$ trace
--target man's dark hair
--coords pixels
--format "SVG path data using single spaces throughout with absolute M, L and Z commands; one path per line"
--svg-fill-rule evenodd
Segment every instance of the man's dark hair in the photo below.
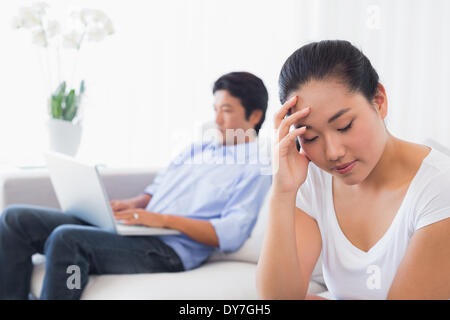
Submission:
M 245 109 L 246 119 L 248 120 L 251 114 L 255 110 L 262 110 L 262 116 L 260 122 L 254 127 L 257 135 L 265 119 L 265 114 L 267 109 L 268 99 L 268 92 L 262 80 L 251 73 L 245 72 L 232 72 L 222 76 L 216 80 L 213 86 L 213 94 L 219 90 L 226 90 L 234 97 L 239 99 L 242 105 Z
M 291 93 L 299 89 L 302 85 L 311 80 L 335 79 L 345 84 L 351 92 L 360 92 L 371 103 L 377 91 L 379 77 L 369 60 L 360 50 L 353 46 L 350 42 L 341 40 L 325 40 L 327 41 L 314 42 L 301 47 L 292 54 L 285 62 L 281 70 L 279 78 L 279 97 L 282 104 L 284 104 Z

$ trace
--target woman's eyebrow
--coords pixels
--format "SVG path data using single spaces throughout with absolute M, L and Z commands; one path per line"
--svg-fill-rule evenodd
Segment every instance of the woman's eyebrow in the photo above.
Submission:
M 336 113 L 331 117 L 328 119 L 328 123 L 330 123 L 334 121 L 347 112 L 351 110 L 351 108 L 344 108 L 346 109 L 342 109 Z M 312 129 L 312 127 L 307 125 L 306 124 L 306 129 Z M 304 126 L 303 125 L 303 124 L 299 124 L 298 127 Z
M 338 118 L 345 113 L 351 110 L 350 108 L 347 108 L 343 109 L 339 111 L 331 117 L 328 121 L 328 123 L 330 123 L 337 119 Z

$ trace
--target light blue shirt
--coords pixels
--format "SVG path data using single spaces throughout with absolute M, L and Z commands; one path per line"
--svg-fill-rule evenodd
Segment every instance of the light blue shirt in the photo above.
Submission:
M 270 159 L 259 152 L 258 141 L 248 143 L 226 146 L 216 142 L 209 142 L 202 144 L 193 144 L 173 160 L 169 166 L 157 175 L 152 183 L 145 189 L 144 193 L 153 195 L 145 210 L 160 213 L 181 216 L 209 221 L 213 225 L 219 240 L 219 250 L 223 252 L 230 252 L 238 250 L 249 236 L 255 224 L 264 199 L 271 185 L 272 179 L 270 172 Z M 175 250 L 181 259 L 186 270 L 197 267 L 208 258 L 215 248 L 198 242 L 185 235 L 177 235 L 157 236 L 164 242 Z

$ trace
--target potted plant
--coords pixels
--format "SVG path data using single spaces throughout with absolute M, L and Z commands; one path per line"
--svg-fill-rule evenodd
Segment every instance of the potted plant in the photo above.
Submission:
M 82 80 L 78 93 L 76 93 L 74 89 L 67 90 L 65 81 L 62 82 L 51 96 L 48 104 L 50 117 L 47 121 L 47 125 L 50 141 L 49 139 L 51 151 L 52 150 L 73 156 L 77 153 L 81 140 L 82 130 L 81 121 L 76 121 L 76 117 L 81 118 L 78 111 L 81 103 L 81 99 L 85 90 L 84 85 L 84 80 Z
M 85 41 L 94 42 L 102 41 L 105 37 L 114 33 L 114 29 L 110 18 L 103 11 L 91 9 L 82 9 L 78 11 L 72 11 L 68 19 L 64 19 L 66 26 L 62 29 L 62 24 L 56 19 L 52 19 L 49 14 L 49 5 L 43 2 L 39 2 L 19 9 L 19 15 L 13 19 L 13 27 L 17 29 L 29 29 L 32 35 L 32 42 L 45 51 L 47 61 L 54 59 L 53 64 L 47 63 L 48 86 L 54 88 L 50 94 L 47 103 L 47 129 L 49 136 L 49 142 L 51 150 L 75 156 L 80 145 L 82 133 L 82 98 L 85 93 L 85 81 L 81 80 L 79 85 L 75 85 L 74 79 L 76 74 L 77 61 L 80 48 Z M 75 51 L 75 60 L 73 64 L 72 76 L 65 79 L 61 75 L 61 61 L 64 56 L 61 49 Z

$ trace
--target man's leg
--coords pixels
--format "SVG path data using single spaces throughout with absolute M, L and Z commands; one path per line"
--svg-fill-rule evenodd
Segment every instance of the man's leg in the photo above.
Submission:
M 41 207 L 22 205 L 13 205 L 6 208 L 0 216 L 0 299 L 27 299 L 29 293 L 32 268 L 31 256 L 36 253 L 43 253 L 45 242 L 52 231 L 57 227 L 63 224 L 86 224 L 80 220 L 65 214 L 55 209 Z
M 87 285 L 89 274 L 127 274 L 183 271 L 184 267 L 180 259 L 173 249 L 155 237 L 149 236 L 137 236 L 127 237 L 104 231 L 95 227 L 71 225 L 63 225 L 54 230 L 45 244 L 45 252 L 47 260 L 45 277 L 40 299 L 80 299 L 83 291 Z

